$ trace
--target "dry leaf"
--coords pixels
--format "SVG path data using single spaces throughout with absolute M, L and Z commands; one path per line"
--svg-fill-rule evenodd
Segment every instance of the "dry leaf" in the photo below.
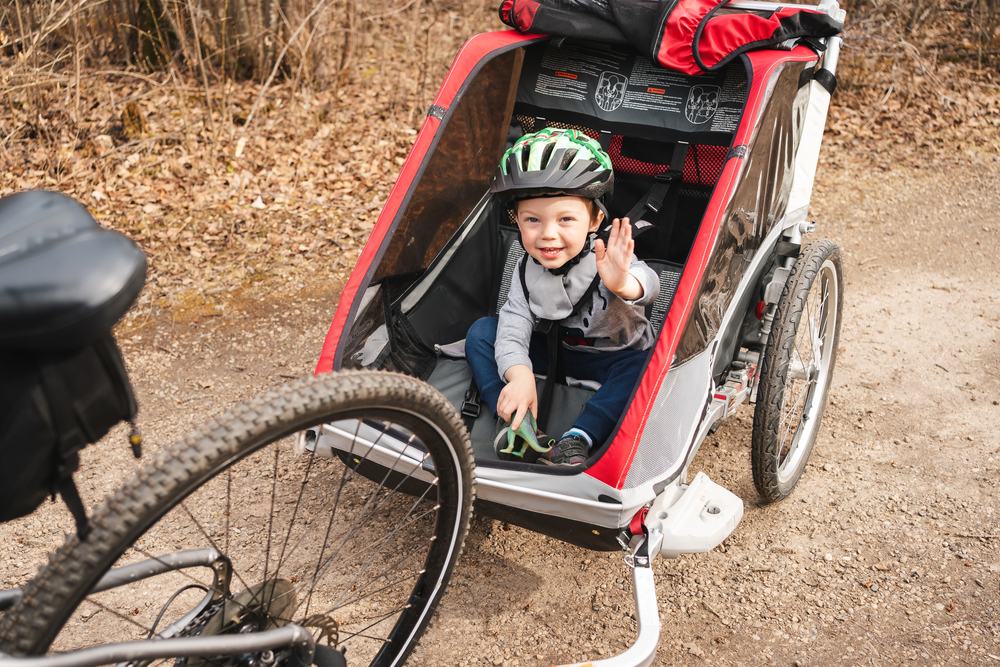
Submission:
M 704 654 L 704 650 L 702 649 L 696 644 L 692 642 L 683 644 L 683 648 L 687 649 L 688 653 L 694 655 L 701 658 Z

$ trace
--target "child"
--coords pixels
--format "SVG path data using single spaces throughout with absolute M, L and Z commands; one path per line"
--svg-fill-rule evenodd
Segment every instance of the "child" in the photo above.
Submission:
M 515 210 L 520 239 L 527 253 L 512 279 L 508 299 L 496 318 L 482 318 L 472 325 L 466 339 L 466 355 L 484 403 L 516 430 L 529 411 L 537 417 L 538 405 L 534 369 L 544 373 L 549 365 L 544 334 L 532 332 L 539 321 L 550 320 L 562 327 L 566 375 L 603 384 L 571 427 L 539 460 L 550 465 L 583 465 L 593 446 L 600 446 L 611 434 L 627 404 L 655 336 L 642 308 L 656 299 L 660 283 L 655 272 L 633 256 L 634 243 L 628 218 L 613 221 L 608 241 L 593 238 L 607 215 L 603 202 L 613 191 L 613 172 L 610 159 L 596 141 L 574 130 L 547 129 L 521 137 L 504 155 L 490 190 Z M 507 447 L 506 428 L 497 439 L 496 451 Z

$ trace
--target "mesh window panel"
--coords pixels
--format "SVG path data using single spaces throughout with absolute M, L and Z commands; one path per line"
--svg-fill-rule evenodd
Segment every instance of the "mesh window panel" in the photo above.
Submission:
M 712 186 L 717 182 L 723 168 L 728 150 L 727 146 L 692 145 L 688 151 L 683 170 L 683 182 L 708 186 Z
M 498 311 L 506 303 L 514 273 L 518 263 L 525 254 L 525 250 L 520 242 L 516 242 L 510 245 L 501 278 L 501 284 L 496 306 Z
M 573 129 L 582 132 L 591 138 L 598 139 L 599 133 L 591 128 L 559 121 L 546 119 L 545 127 L 560 129 Z M 525 134 L 529 134 L 543 128 L 541 127 L 535 127 L 537 119 L 530 116 L 518 115 L 514 117 L 520 123 Z
M 637 450 L 627 474 L 623 489 L 634 488 L 654 479 L 663 479 L 681 466 L 689 444 L 700 421 L 710 387 L 711 377 L 708 352 L 703 354 L 669 370 L 653 402 L 652 409 L 641 436 Z
M 683 169 L 683 182 L 706 186 L 715 186 L 725 162 L 725 158 L 728 151 L 728 146 L 692 145 L 688 151 Z M 633 174 L 652 177 L 666 170 L 669 165 L 649 163 L 624 156 L 621 152 L 623 141 L 622 135 L 613 135 L 608 151 L 616 173 Z M 545 126 L 561 129 L 575 129 L 596 140 L 600 138 L 600 132 L 587 127 L 554 121 L 547 121 Z M 536 118 L 522 115 L 516 116 L 526 134 L 536 131 Z

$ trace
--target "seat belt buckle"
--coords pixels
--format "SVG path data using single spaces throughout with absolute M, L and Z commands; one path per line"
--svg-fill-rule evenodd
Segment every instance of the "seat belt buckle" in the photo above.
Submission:
M 655 180 L 662 183 L 671 183 L 675 182 L 681 178 L 683 174 L 683 170 L 677 170 L 669 169 L 669 170 L 659 173 L 654 176 Z
M 474 392 L 470 390 L 466 392 L 465 399 L 462 404 L 460 411 L 461 416 L 473 419 L 477 419 L 481 412 L 481 406 L 479 399 L 478 392 Z

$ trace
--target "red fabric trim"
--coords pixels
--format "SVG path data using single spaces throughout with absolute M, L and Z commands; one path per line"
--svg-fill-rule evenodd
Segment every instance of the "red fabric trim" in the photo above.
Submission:
M 800 13 L 822 14 L 817 11 L 788 8 L 778 9 L 769 19 L 749 14 L 715 16 L 709 20 L 702 33 L 699 45 L 699 55 L 706 66 L 713 67 L 731 53 L 756 41 L 765 41 L 773 39 L 777 31 L 781 29 L 781 19 Z
M 518 30 L 522 32 L 530 32 L 534 19 L 539 7 L 539 3 L 532 0 L 523 0 L 520 2 L 515 2 L 513 7 L 515 24 Z
M 502 22 L 508 25 L 512 25 L 511 12 L 514 4 L 514 0 L 503 0 L 499 8 L 499 14 Z
M 742 167 L 742 159 L 731 159 L 726 162 L 704 216 L 704 221 L 695 240 L 676 292 L 648 366 L 620 428 L 605 454 L 592 466 L 586 470 L 586 474 L 616 489 L 622 489 L 657 394 L 673 359 L 680 336 L 690 313 L 722 222 L 722 215 L 732 196 Z M 757 51 L 749 54 L 752 76 L 746 109 L 733 145 L 747 144 L 752 136 L 764 103 L 768 82 L 778 66 L 784 63 L 816 60 L 816 55 L 806 47 L 798 47 L 789 52 L 773 51 Z
M 332 372 L 337 348 L 349 315 L 352 304 L 358 297 L 368 271 L 379 252 L 383 243 L 436 136 L 441 122 L 437 119 L 427 116 L 380 214 L 377 222 L 343 290 L 330 328 L 326 336 L 315 371 L 315 375 Z M 518 43 L 537 40 L 538 36 L 527 37 L 514 30 L 507 30 L 481 34 L 473 37 L 465 43 L 458 53 L 433 103 L 447 110 L 465 82 L 483 59 L 496 50 Z
M 816 11 L 791 8 L 785 8 L 774 12 L 771 17 L 765 18 L 752 14 L 738 14 L 716 15 L 709 18 L 701 33 L 698 45 L 698 54 L 706 67 L 712 67 L 734 52 L 756 43 L 769 41 L 781 27 L 781 19 L 802 12 L 822 14 Z M 663 67 L 693 75 L 702 74 L 702 69 L 695 61 L 692 51 L 697 30 L 702 21 L 719 3 L 715 0 L 685 0 L 678 4 L 668 17 L 657 55 L 657 60 Z
M 718 3 L 714 0 L 688 0 L 684 2 L 679 2 L 671 12 L 666 23 L 657 56 L 657 60 L 662 66 L 688 74 L 696 75 L 703 73 L 692 57 L 692 46 L 695 33 L 702 18 Z

